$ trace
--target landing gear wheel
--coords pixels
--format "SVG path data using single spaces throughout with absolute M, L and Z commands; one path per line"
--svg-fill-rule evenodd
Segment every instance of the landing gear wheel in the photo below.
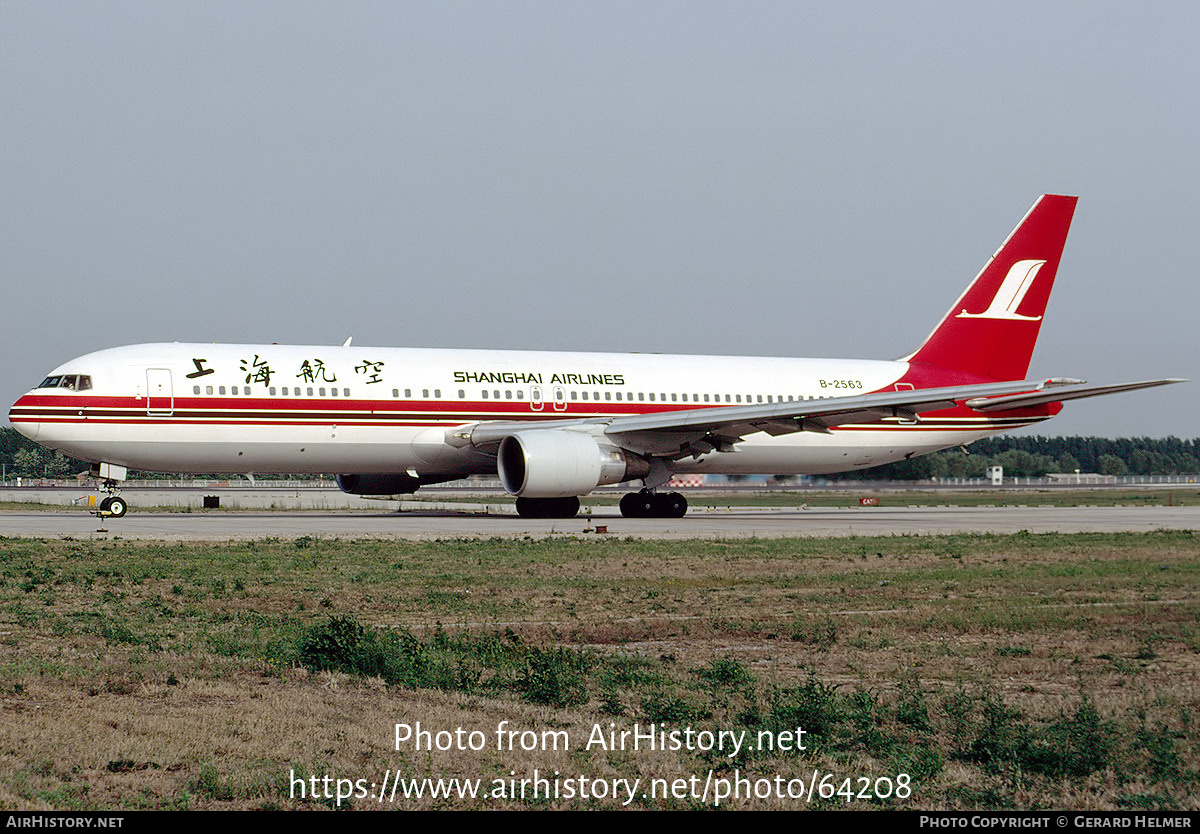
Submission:
M 688 507 L 688 503 L 685 497 L 679 493 L 675 492 L 661 497 L 662 501 L 662 517 L 675 518 L 681 518 L 686 514 Z
M 623 516 L 629 518 L 647 518 L 656 516 L 657 502 L 657 496 L 647 490 L 643 490 L 636 493 L 629 493 L 622 497 L 619 506 Z
M 579 497 L 551 498 L 537 498 L 517 497 L 516 502 L 516 508 L 519 516 L 523 518 L 571 518 L 577 515 L 580 505 Z
M 630 518 L 634 518 L 638 517 L 638 502 L 636 493 L 628 493 L 621 497 L 619 504 L 619 508 L 623 517 Z
M 100 507 L 100 512 L 105 513 L 115 518 L 121 518 L 126 514 L 128 507 L 124 499 L 118 496 L 111 496 L 102 500 Z

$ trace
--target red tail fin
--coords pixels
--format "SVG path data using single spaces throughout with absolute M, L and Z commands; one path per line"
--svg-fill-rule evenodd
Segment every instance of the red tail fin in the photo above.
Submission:
M 1017 380 L 1025 377 L 1054 281 L 1077 200 L 1077 197 L 1043 194 L 919 349 L 905 360 L 912 362 L 999 380 Z

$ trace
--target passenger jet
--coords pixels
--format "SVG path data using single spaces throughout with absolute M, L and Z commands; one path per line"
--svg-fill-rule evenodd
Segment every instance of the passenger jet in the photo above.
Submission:
M 1170 379 L 1100 386 L 1069 379 L 1025 379 L 1076 203 L 1076 197 L 1043 195 L 919 347 L 893 361 L 867 360 L 383 348 L 351 346 L 144 344 L 94 352 L 61 365 L 11 407 L 9 419 L 21 433 L 42 445 L 89 462 L 107 494 L 100 511 L 119 517 L 128 508 L 118 489 L 130 469 L 182 472 L 336 473 L 341 489 L 364 496 L 396 496 L 474 474 L 497 474 L 525 517 L 569 517 L 578 513 L 579 498 L 602 485 L 641 482 L 619 502 L 623 516 L 682 517 L 688 506 L 682 494 L 659 491 L 675 474 L 819 474 L 866 468 L 972 442 L 978 438 L 1044 421 L 1060 411 L 1063 401 L 1177 382 Z

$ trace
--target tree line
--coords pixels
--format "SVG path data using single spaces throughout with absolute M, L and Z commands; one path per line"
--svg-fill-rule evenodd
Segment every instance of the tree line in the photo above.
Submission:
M 1045 437 L 1041 436 L 998 436 L 977 441 L 969 446 L 969 453 L 957 448 L 873 468 L 830 476 L 870 480 L 923 480 L 935 478 L 983 478 L 989 465 L 1003 465 L 1006 476 L 1040 477 L 1050 473 L 1093 473 L 1105 475 L 1187 475 L 1200 473 L 1200 439 L 1158 438 Z M 40 446 L 24 437 L 11 427 L 0 427 L 0 464 L 6 477 L 49 478 L 68 478 L 88 469 L 88 464 Z M 156 477 L 155 473 L 130 473 L 137 477 Z M 271 477 L 256 472 L 255 477 Z
M 1156 438 L 1049 437 L 1031 435 L 1027 436 L 997 436 L 976 441 L 965 450 L 957 448 L 835 477 L 888 480 L 923 480 L 935 478 L 983 478 L 989 465 L 1003 465 L 1005 477 L 1041 477 L 1051 473 L 1087 473 L 1118 476 L 1131 475 L 1187 475 L 1200 473 L 1200 439 Z
M 68 457 L 59 452 L 51 451 L 27 439 L 10 426 L 0 427 L 0 469 L 7 480 L 15 477 L 66 478 L 88 468 L 88 464 Z

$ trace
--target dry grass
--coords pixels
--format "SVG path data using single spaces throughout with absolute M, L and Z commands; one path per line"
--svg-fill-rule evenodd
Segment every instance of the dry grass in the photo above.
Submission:
M 415 777 L 522 778 L 534 772 L 616 779 L 734 776 L 811 778 L 811 773 L 878 778 L 917 768 L 913 798 L 876 803 L 855 799 L 850 807 L 1183 807 L 1194 808 L 1200 753 L 1192 720 L 1200 700 L 1200 538 L 1188 533 L 976 536 L 674 542 L 560 539 L 392 543 L 313 540 L 193 544 L 0 540 L 0 807 L 9 809 L 313 807 L 313 800 L 296 798 L 288 774 L 381 781 L 384 771 Z M 814 692 L 834 713 L 829 734 L 807 752 L 731 758 L 696 753 L 582 749 L 594 725 L 625 727 L 673 715 L 673 726 L 729 730 L 762 726 Z M 404 633 L 463 674 L 463 685 L 415 689 L 336 671 L 312 671 L 298 665 L 300 644 L 334 615 L 350 615 L 384 635 Z M 1082 733 L 1100 744 L 1104 760 L 1082 773 L 1058 775 L 1017 754 L 989 762 L 980 751 L 990 702 L 1014 712 L 993 726 L 993 735 L 1085 727 L 1082 705 L 1094 705 L 1099 718 Z M 586 701 L 559 706 L 531 702 L 521 684 L 543 647 L 568 646 L 586 666 Z M 477 730 L 488 736 L 488 750 L 395 751 L 392 727 L 419 721 L 424 728 Z M 396 807 L 615 807 L 619 800 L 550 799 L 397 800 Z M 517 729 L 567 731 L 572 750 L 499 751 L 492 734 L 502 720 Z M 491 636 L 513 653 L 491 660 L 459 638 Z M 771 798 L 730 802 L 733 808 L 804 807 L 807 801 Z M 696 807 L 701 801 L 638 798 L 636 807 Z M 378 806 L 356 796 L 353 808 Z

